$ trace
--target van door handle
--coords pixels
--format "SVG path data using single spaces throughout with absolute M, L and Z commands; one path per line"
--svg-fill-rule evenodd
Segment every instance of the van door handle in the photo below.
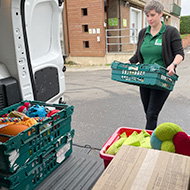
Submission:
M 67 71 L 66 70 L 66 66 L 64 65 L 62 69 L 63 72 Z
M 62 3 L 65 1 L 63 0 L 58 0 L 59 6 L 62 6 Z

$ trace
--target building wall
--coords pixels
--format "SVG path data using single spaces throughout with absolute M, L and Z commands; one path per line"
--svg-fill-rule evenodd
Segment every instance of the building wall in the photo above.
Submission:
M 112 45 L 108 46 L 108 52 L 114 54 L 121 53 L 125 54 L 126 52 L 132 55 L 136 49 L 136 44 L 134 45 L 131 40 L 129 29 L 132 25 L 133 15 L 131 15 L 131 11 L 133 8 L 133 14 L 135 10 L 139 11 L 140 19 L 140 29 L 146 26 L 146 16 L 143 11 L 145 4 L 150 0 L 107 0 L 107 11 L 105 14 L 104 7 L 104 0 L 67 0 L 67 10 L 68 32 L 68 40 L 69 51 L 68 53 L 70 61 L 74 56 L 78 61 L 80 56 L 83 62 L 85 57 L 91 57 L 94 61 L 96 57 L 102 57 L 106 56 L 106 38 L 105 31 L 104 22 L 108 22 L 107 23 L 106 29 L 117 29 L 121 28 L 127 30 L 117 31 L 111 31 L 107 32 L 107 36 L 112 38 L 107 39 L 109 43 L 124 43 L 121 45 Z M 164 5 L 164 9 L 163 20 L 167 25 L 172 25 L 179 29 L 180 19 L 179 17 L 171 13 L 171 4 L 176 2 L 176 0 L 158 0 Z M 82 16 L 82 8 L 86 8 L 88 13 L 86 16 Z M 118 21 L 113 25 L 109 23 L 109 19 L 113 20 L 113 24 L 115 19 Z M 87 32 L 84 32 L 84 25 L 88 26 Z M 181 0 L 177 0 L 177 4 L 181 7 Z M 89 47 L 85 47 L 85 42 L 89 42 Z M 122 38 L 114 38 L 114 36 L 122 36 Z M 97 37 L 100 37 L 100 42 L 97 41 Z M 97 29 L 101 32 L 97 35 Z M 123 38 L 123 36 L 128 36 L 128 38 Z M 119 3 L 121 3 L 120 10 L 119 7 Z M 93 28 L 95 32 L 93 35 Z
M 158 0 L 156 1 L 160 1 L 164 7 L 164 14 L 163 16 L 165 24 L 171 25 L 176 27 L 179 31 L 180 23 L 180 18 L 178 16 L 171 14 L 171 6 L 174 2 L 175 3 L 179 6 L 181 6 L 181 0 Z M 151 0 L 128 0 L 129 3 L 133 6 L 138 5 L 143 10 L 144 5 Z
M 67 3 L 68 26 L 69 48 L 69 52 L 71 56 L 104 56 L 105 54 L 105 39 L 104 16 L 104 0 L 68 0 Z M 86 12 L 87 10 L 87 14 L 86 16 Z
M 141 0 L 126 0 L 128 1 L 123 0 L 119 1 L 120 0 L 109 0 L 108 7 L 108 17 L 107 28 L 110 29 L 122 29 L 121 31 L 117 30 L 118 31 L 110 31 L 107 33 L 108 37 L 108 43 L 117 44 L 115 45 L 108 45 L 108 51 L 109 53 L 122 52 L 122 53 L 135 51 L 133 50 L 136 49 L 136 43 L 134 46 L 133 41 L 131 36 L 135 36 L 130 28 L 136 27 L 138 26 L 133 26 L 134 19 L 131 18 L 134 17 L 134 12 L 139 12 L 138 16 L 140 19 L 138 21 L 140 25 L 136 34 L 138 33 L 140 29 L 146 26 L 145 22 L 146 20 L 146 15 L 145 15 L 143 10 L 145 5 L 149 0 L 139 1 Z M 171 3 L 173 3 L 173 0 L 160 0 L 164 6 L 164 9 L 163 20 L 166 24 L 174 26 L 179 29 L 179 26 L 180 22 L 179 17 L 176 16 L 171 14 Z M 109 24 L 109 19 L 118 19 L 118 24 L 113 26 Z M 119 37 L 117 38 L 109 38 L 115 36 Z M 182 4 L 180 3 L 182 2 L 178 1 L 178 5 Z M 127 36 L 129 37 L 124 37 Z
M 126 29 L 122 31 L 121 32 L 121 36 L 129 36 L 127 37 L 123 37 L 121 40 L 122 44 L 123 43 L 122 47 L 122 51 L 124 52 L 131 51 L 132 47 L 130 43 L 130 29 L 129 31 L 130 25 L 129 19 L 130 17 L 130 11 L 129 6 L 125 6 L 125 2 L 122 1 L 121 6 L 121 28 Z
M 170 12 L 171 4 L 171 0 L 158 0 L 156 1 L 160 1 L 164 7 L 164 11 L 168 12 L 169 13 Z M 145 3 L 149 2 L 151 0 L 144 0 Z
M 111 30 L 118 29 L 119 29 L 119 21 L 120 23 L 119 16 L 119 5 L 117 0 L 116 1 L 110 0 L 108 1 L 107 14 L 107 29 Z M 115 43 L 119 43 L 119 38 L 112 38 L 112 37 L 117 36 L 119 36 L 119 31 L 108 31 L 107 34 L 109 38 L 110 36 L 110 38 L 107 39 L 107 43 L 111 44 Z M 119 50 L 119 45 L 111 45 L 109 46 L 108 47 L 108 51 L 111 52 L 118 52 Z M 114 24 L 113 25 L 111 19 L 117 19 L 117 21 L 112 21 L 116 23 Z

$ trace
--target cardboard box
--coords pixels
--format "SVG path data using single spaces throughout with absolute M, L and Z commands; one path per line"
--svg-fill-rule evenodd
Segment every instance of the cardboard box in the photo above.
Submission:
M 189 190 L 190 168 L 190 157 L 168 152 L 156 150 L 137 147 L 131 146 L 123 145 L 103 173 L 93 188 L 93 190 L 121 190 L 119 189 L 126 190 L 165 190 L 163 189 L 172 190 Z

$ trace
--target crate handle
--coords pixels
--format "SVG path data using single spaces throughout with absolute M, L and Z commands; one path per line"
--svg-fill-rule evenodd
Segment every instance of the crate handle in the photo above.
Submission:
M 132 66 L 128 66 L 128 70 L 131 70 L 138 71 L 139 67 L 138 66 L 134 66 L 130 65 Z
M 67 138 L 66 143 L 66 144 L 71 141 L 74 135 L 74 129 L 70 130 L 72 131 L 66 133 L 65 135 L 60 137 L 60 138 L 56 141 L 60 143 L 62 138 L 66 137 Z M 56 144 L 55 142 L 54 144 Z
M 10 138 L 15 136 L 13 135 L 1 134 L 0 132 L 0 136 L 5 137 L 7 137 Z

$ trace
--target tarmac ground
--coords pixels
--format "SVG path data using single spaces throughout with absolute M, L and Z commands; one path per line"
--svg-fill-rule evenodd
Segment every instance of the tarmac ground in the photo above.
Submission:
M 139 94 L 139 87 L 122 83 L 111 80 L 111 70 L 110 66 L 105 66 L 77 67 L 71 66 L 73 67 L 67 67 L 67 70 L 65 74 L 66 84 L 65 101 L 69 104 L 75 107 L 74 113 L 72 119 L 72 128 L 74 128 L 76 132 L 75 134 L 74 143 L 82 145 L 88 144 L 93 147 L 100 148 L 114 132 L 118 127 L 128 127 L 144 129 L 145 127 L 145 116 Z M 190 127 L 189 123 L 190 113 L 190 68 L 189 64 L 190 60 L 190 47 L 185 49 L 185 60 L 177 67 L 177 73 L 179 77 L 176 83 L 159 116 L 158 125 L 165 122 L 172 122 L 178 124 L 186 133 L 190 134 Z

